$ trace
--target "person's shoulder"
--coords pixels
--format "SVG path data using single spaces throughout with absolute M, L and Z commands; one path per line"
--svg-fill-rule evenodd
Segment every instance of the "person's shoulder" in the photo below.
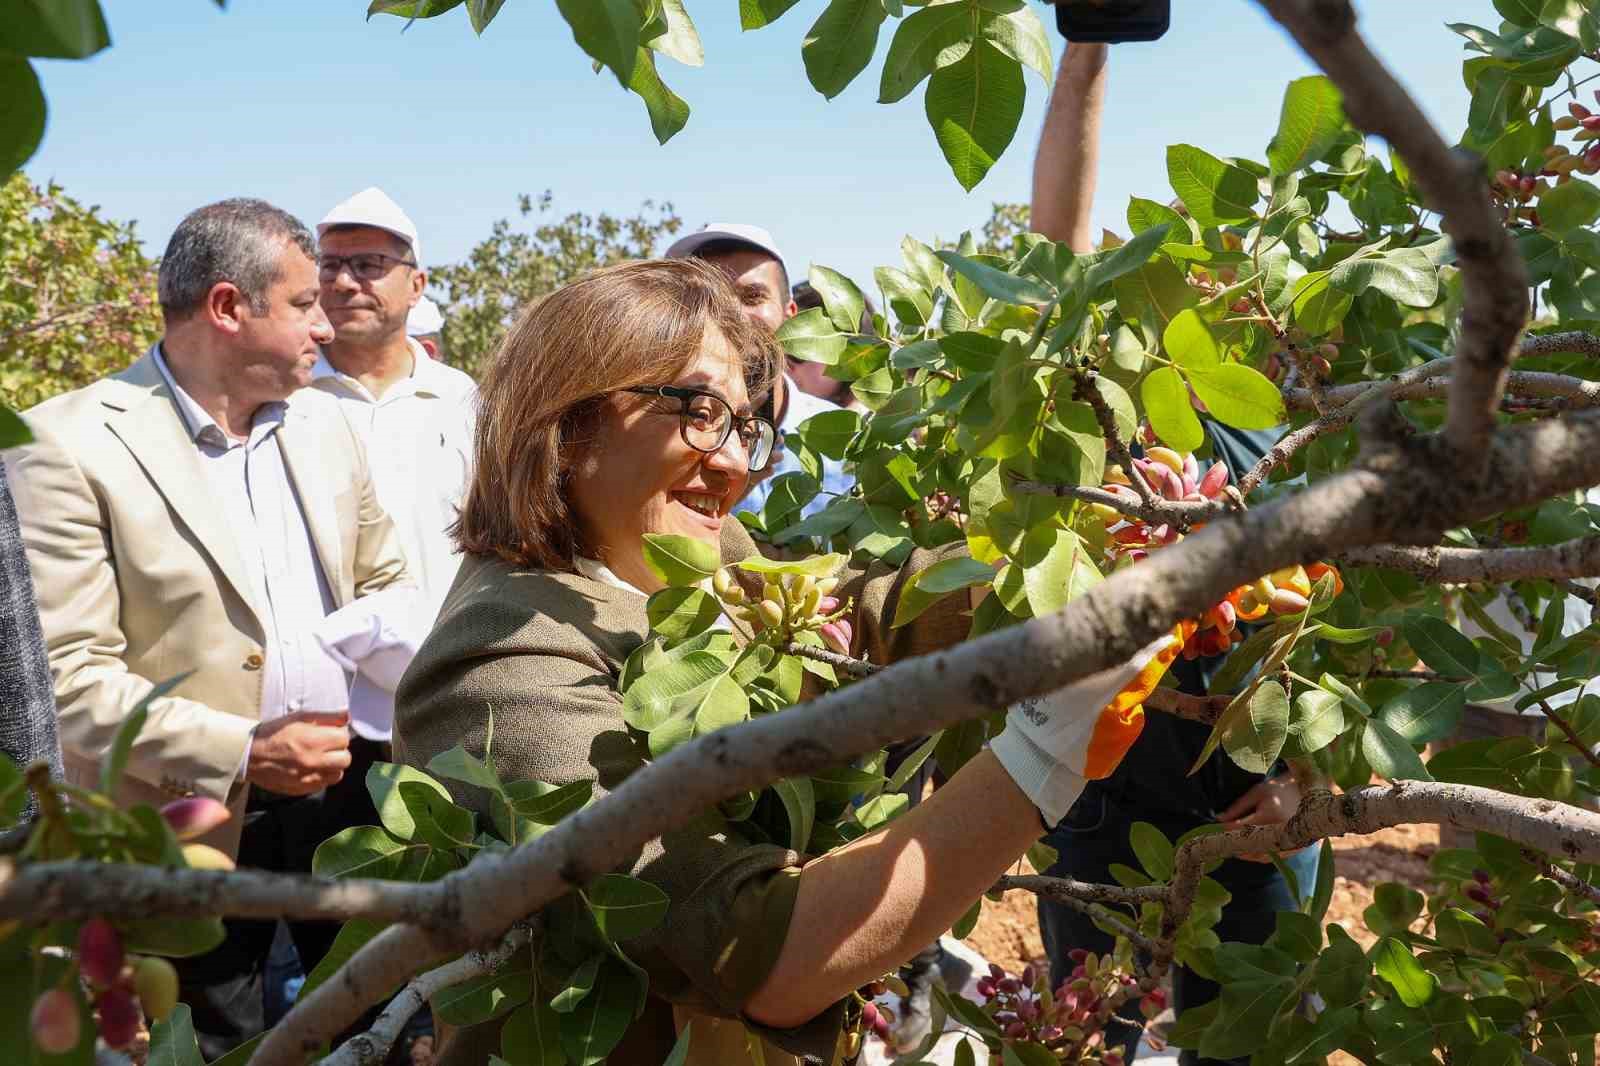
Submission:
M 619 662 L 643 641 L 649 630 L 644 597 L 631 591 L 615 589 L 577 574 L 522 566 L 495 557 L 468 555 L 464 559 L 428 639 L 431 653 L 449 658 L 488 654 L 545 654 Z

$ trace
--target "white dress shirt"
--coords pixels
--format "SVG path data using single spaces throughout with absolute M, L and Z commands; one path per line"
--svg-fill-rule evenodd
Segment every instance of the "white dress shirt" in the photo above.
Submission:
M 349 704 L 349 679 L 343 667 L 325 652 L 314 631 L 335 609 L 335 599 L 312 540 L 303 505 L 286 469 L 277 438 L 288 406 L 284 403 L 263 404 L 254 414 L 249 438 L 236 441 L 175 381 L 158 345 L 153 359 L 173 395 L 199 453 L 214 499 L 226 516 L 252 587 L 247 592 L 264 631 L 260 722 L 300 710 L 344 710 Z
M 335 369 L 323 355 L 314 368 L 312 386 L 337 397 L 347 418 L 365 440 L 378 500 L 396 523 L 410 572 L 421 590 L 421 611 L 430 625 L 459 569 L 460 557 L 446 531 L 457 517 L 470 473 L 476 408 L 476 386 L 467 374 L 429 358 L 416 340 L 407 338 L 413 355 L 412 375 L 393 384 L 377 398 L 360 381 Z

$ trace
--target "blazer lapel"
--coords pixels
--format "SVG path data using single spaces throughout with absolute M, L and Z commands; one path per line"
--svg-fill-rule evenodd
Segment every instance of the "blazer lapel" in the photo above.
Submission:
M 294 486 L 324 573 L 338 605 L 343 606 L 353 598 L 353 576 L 346 576 L 341 548 L 340 529 L 334 494 L 325 472 L 330 457 L 318 454 L 316 436 L 304 412 L 296 412 L 291 399 L 290 407 L 278 432 L 278 441 L 289 477 Z
M 248 575 L 225 514 L 209 491 L 209 483 L 197 446 L 188 431 L 176 401 L 148 353 L 117 377 L 129 387 L 124 395 L 112 394 L 104 401 L 111 410 L 106 424 L 138 460 L 148 477 L 242 601 L 260 618 Z

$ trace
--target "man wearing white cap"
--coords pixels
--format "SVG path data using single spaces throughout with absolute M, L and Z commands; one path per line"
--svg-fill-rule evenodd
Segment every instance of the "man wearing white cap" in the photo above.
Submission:
M 761 227 L 735 223 L 712 223 L 676 241 L 665 253 L 667 258 L 701 258 L 718 267 L 735 284 L 748 317 L 774 331 L 797 313 L 782 255 L 770 233 Z M 750 489 L 734 510 L 761 514 L 776 476 L 802 470 L 797 458 L 782 447 L 782 433 L 794 431 L 801 423 L 818 414 L 839 409 L 836 405 L 800 390 L 786 369 L 773 380 L 772 411 L 780 430 L 779 443 L 766 469 L 752 472 Z M 822 458 L 822 491 L 802 508 L 803 517 L 825 508 L 835 494 L 847 491 L 851 483 L 838 460 Z
M 336 205 L 317 225 L 322 306 L 334 328 L 335 340 L 324 345 L 311 385 L 338 398 L 351 421 L 365 436 L 380 501 L 396 522 L 412 573 L 421 589 L 421 614 L 430 624 L 452 581 L 460 561 L 447 531 L 455 519 L 470 464 L 476 393 L 471 377 L 434 359 L 408 331 L 408 320 L 432 302 L 422 296 L 426 283 L 415 225 L 389 196 L 373 186 Z M 439 329 L 437 308 L 433 308 L 435 323 L 422 322 L 431 333 Z M 372 732 L 387 739 L 387 729 L 374 720 Z M 386 700 L 382 714 L 393 715 Z
M 407 335 L 417 341 L 431 359 L 443 361 L 442 334 L 444 319 L 437 305 L 424 295 L 408 313 L 406 329 Z

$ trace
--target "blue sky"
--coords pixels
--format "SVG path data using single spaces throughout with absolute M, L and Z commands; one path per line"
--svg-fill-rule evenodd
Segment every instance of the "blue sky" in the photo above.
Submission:
M 90 61 L 40 63 L 52 115 L 44 144 L 25 170 L 37 180 L 54 178 L 113 217 L 134 219 L 153 253 L 187 209 L 230 195 L 262 196 L 314 223 L 333 203 L 368 184 L 380 184 L 416 219 L 429 263 L 457 260 L 500 218 L 515 215 L 517 194 L 552 190 L 557 210 L 631 214 L 644 199 L 671 201 L 690 228 L 712 219 L 764 224 L 775 233 L 796 276 L 811 262 L 833 265 L 869 285 L 872 265 L 897 262 L 901 234 L 951 237 L 987 218 L 991 202 L 1027 200 L 1032 150 L 1043 112 L 1045 87 L 1030 73 L 1026 113 L 1011 149 L 972 194 L 963 192 L 945 165 L 923 115 L 921 88 L 895 106 L 875 103 L 880 56 L 842 96 L 827 102 L 807 84 L 798 48 L 824 0 L 804 0 L 772 27 L 741 34 L 734 0 L 687 0 L 705 43 L 706 67 L 694 70 L 663 59 L 663 77 L 693 108 L 688 127 L 664 147 L 654 143 L 641 102 L 590 70 L 550 0 L 510 1 L 483 38 L 474 37 L 462 8 L 407 30 L 393 17 L 364 20 L 364 0 L 233 0 L 223 12 L 207 0 L 103 0 L 114 46 Z M 1221 155 L 1263 156 L 1287 81 L 1312 70 L 1293 43 L 1249 0 L 1174 0 L 1174 30 L 1160 43 L 1118 46 L 1113 53 L 1097 223 L 1121 230 L 1128 195 L 1167 196 L 1164 146 L 1185 140 Z M 1460 79 L 1461 39 L 1443 27 L 1446 20 L 1497 24 L 1490 0 L 1357 0 L 1364 32 L 1451 140 L 1464 125 L 1467 98 Z

